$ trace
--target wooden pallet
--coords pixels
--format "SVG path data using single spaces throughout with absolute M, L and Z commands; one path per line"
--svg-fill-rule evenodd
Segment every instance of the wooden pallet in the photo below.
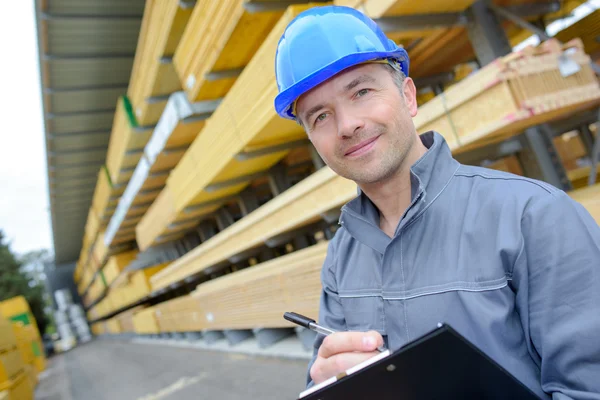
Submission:
M 155 100 L 152 98 L 168 95 L 181 89 L 181 84 L 172 62 L 172 58 L 183 34 L 194 8 L 178 0 L 146 0 L 142 23 L 129 85 L 127 93 L 138 121 L 142 125 L 153 125 L 158 121 L 166 104 L 166 99 L 159 99 Z
M 332 171 L 327 166 L 276 197 L 272 200 L 202 244 L 179 259 L 151 279 L 153 290 L 158 290 L 208 268 L 237 254 L 261 245 L 272 237 L 318 220 L 321 214 L 329 210 L 340 207 L 357 195 L 355 183 L 339 176 Z
M 174 60 L 175 68 L 191 102 L 220 98 L 226 95 L 236 79 L 236 73 L 228 77 L 212 78 L 211 73 L 237 70 L 245 67 L 250 61 L 261 44 L 282 15 L 284 11 L 274 11 L 255 13 L 247 12 L 244 7 L 246 0 L 228 0 L 224 1 L 198 0 L 187 28 L 175 53 Z
M 446 139 L 451 149 L 456 153 L 499 141 L 521 132 L 528 127 L 568 116 L 578 111 L 598 105 L 600 101 L 600 86 L 591 68 L 589 56 L 583 53 L 580 41 L 575 41 L 562 48 L 552 41 L 537 49 L 530 48 L 498 59 L 457 84 L 419 108 L 418 115 L 413 119 L 418 132 L 435 130 L 441 133 Z M 559 69 L 559 57 L 566 48 L 573 52 L 568 57 L 580 66 L 579 72 L 564 78 Z
M 159 196 L 164 207 L 151 207 L 138 226 L 136 238 L 142 249 L 154 243 L 163 236 L 178 233 L 169 230 L 170 226 L 191 218 L 183 214 L 186 208 L 199 208 L 204 204 L 236 194 L 248 186 L 250 180 L 216 188 L 221 182 L 233 180 L 267 170 L 287 155 L 290 150 L 283 150 L 249 159 L 236 159 L 236 156 L 259 149 L 305 139 L 305 134 L 301 127 L 294 122 L 280 118 L 273 109 L 272 100 L 277 93 L 273 61 L 278 40 L 288 23 L 300 12 L 310 6 L 291 6 L 283 15 L 231 89 L 167 180 L 167 194 Z M 254 92 L 258 96 L 247 96 Z

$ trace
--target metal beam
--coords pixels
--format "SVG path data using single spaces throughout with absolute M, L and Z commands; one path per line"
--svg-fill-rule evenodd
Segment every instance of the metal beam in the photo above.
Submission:
M 97 85 L 87 86 L 83 86 L 60 88 L 44 88 L 43 91 L 44 94 L 50 95 L 62 93 L 74 93 L 84 91 L 110 90 L 113 89 L 122 90 L 126 90 L 129 85 L 125 83 L 123 84 Z
M 282 11 L 286 10 L 289 6 L 297 4 L 307 3 L 310 1 L 294 0 L 250 0 L 243 3 L 244 8 L 247 12 L 251 13 L 255 13 L 273 11 Z M 312 0 L 313 3 L 317 3 L 326 2 L 330 0 Z
M 495 160 L 507 156 L 515 154 L 523 150 L 523 146 L 519 138 L 513 138 L 506 141 L 492 144 L 455 155 L 456 159 L 463 164 L 472 165 L 477 165 L 485 160 Z
M 100 53 L 94 54 L 76 55 L 62 54 L 64 55 L 56 54 L 49 54 L 47 53 L 42 55 L 42 61 L 50 61 L 73 60 L 81 61 L 84 60 L 90 60 L 92 61 L 101 59 L 118 58 L 129 58 L 133 59 L 135 57 L 135 53 Z
M 418 88 L 433 86 L 440 84 L 445 84 L 453 81 L 455 77 L 455 73 L 452 71 L 447 72 L 425 77 L 419 78 L 414 79 L 415 86 Z
M 230 187 L 238 185 L 238 184 L 247 183 L 265 176 L 269 173 L 266 171 L 261 171 L 256 173 L 240 176 L 229 180 L 218 182 L 211 184 L 205 187 L 204 191 L 209 192 L 213 192 Z
M 239 161 L 243 161 L 273 154 L 279 152 L 307 146 L 311 144 L 310 140 L 306 139 L 298 140 L 277 145 L 266 147 L 251 151 L 238 153 L 234 158 Z
M 74 21 L 85 20 L 89 21 L 98 20 L 108 20 L 129 21 L 133 20 L 135 21 L 140 20 L 144 17 L 138 14 L 132 15 L 127 15 L 115 14 L 117 15 L 105 14 L 100 15 L 96 14 L 60 14 L 44 12 L 40 14 L 40 19 L 44 21 Z
M 541 125 L 536 127 L 528 128 L 521 137 L 525 149 L 518 154 L 519 160 L 527 177 L 542 180 L 562 190 L 567 191 L 572 190 L 572 185 L 569 179 L 552 140 L 553 135 L 551 129 L 548 125 Z
M 592 161 L 590 173 L 588 180 L 588 185 L 592 185 L 596 183 L 597 169 L 600 162 L 600 134 L 597 134 L 594 145 L 592 151 Z
M 510 43 L 496 15 L 489 6 L 493 5 L 491 0 L 477 0 L 466 12 L 468 21 L 467 28 L 469 37 L 475 51 L 477 58 L 482 66 L 490 63 L 499 57 L 510 53 L 512 50 Z
M 244 69 L 243 66 L 242 68 L 238 68 L 211 72 L 205 74 L 205 80 L 208 81 L 219 81 L 217 80 L 232 78 L 237 77 L 241 74 Z

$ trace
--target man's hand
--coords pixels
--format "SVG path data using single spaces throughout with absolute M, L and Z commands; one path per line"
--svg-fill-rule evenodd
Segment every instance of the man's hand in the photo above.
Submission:
M 377 347 L 384 344 L 382 336 L 377 331 L 371 331 L 367 332 L 337 332 L 327 336 L 323 341 L 319 349 L 318 356 L 310 370 L 310 375 L 313 381 L 317 384 L 366 360 L 378 354 Z

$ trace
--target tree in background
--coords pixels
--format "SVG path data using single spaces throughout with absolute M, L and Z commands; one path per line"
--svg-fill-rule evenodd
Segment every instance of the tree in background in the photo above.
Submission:
M 21 295 L 25 297 L 37 322 L 40 333 L 45 332 L 48 321 L 44 309 L 45 305 L 44 296 L 44 286 L 28 275 L 22 268 L 23 263 L 12 252 L 9 244 L 2 230 L 0 230 L 0 301 Z

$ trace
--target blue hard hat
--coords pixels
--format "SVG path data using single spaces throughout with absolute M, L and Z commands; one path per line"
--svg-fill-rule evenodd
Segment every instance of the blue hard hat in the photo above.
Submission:
M 275 60 L 275 72 L 279 93 L 275 99 L 275 110 L 283 118 L 294 119 L 293 106 L 296 100 L 303 94 L 347 68 L 358 64 L 376 60 L 395 60 L 404 74 L 408 77 L 409 65 L 409 57 L 405 50 L 388 38 L 374 21 L 358 10 L 343 6 L 324 6 L 312 8 L 301 13 L 289 23 L 278 44 Z

